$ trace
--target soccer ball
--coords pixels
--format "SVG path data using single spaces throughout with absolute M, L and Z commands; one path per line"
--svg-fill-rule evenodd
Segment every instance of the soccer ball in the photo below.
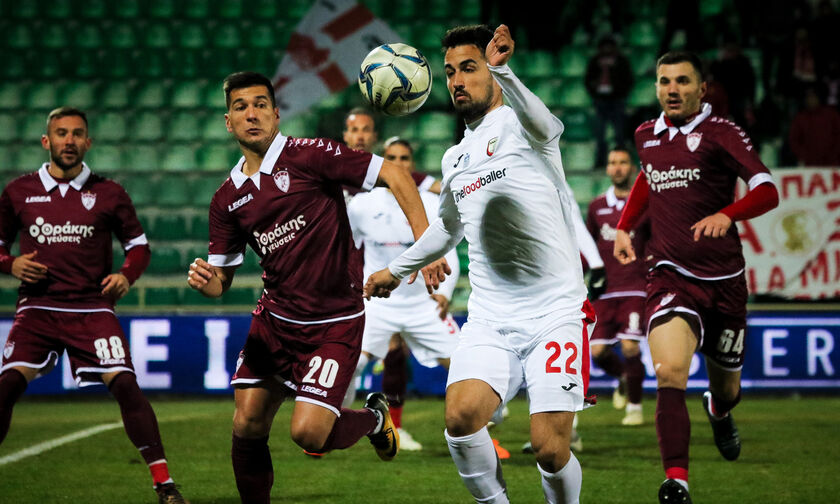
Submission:
M 392 116 L 400 116 L 409 114 L 417 110 L 426 100 L 430 94 L 432 81 L 431 71 L 428 62 L 419 50 L 402 42 L 382 45 L 372 50 L 363 60 L 358 80 L 359 87 L 363 95 L 374 108 Z

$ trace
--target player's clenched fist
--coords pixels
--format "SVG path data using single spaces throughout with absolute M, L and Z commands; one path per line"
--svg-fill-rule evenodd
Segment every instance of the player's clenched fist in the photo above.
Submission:
M 616 236 L 614 246 L 614 256 L 621 264 L 626 265 L 636 260 L 635 252 L 629 235 L 626 231 L 620 230 L 616 230 Z
M 211 265 L 201 258 L 196 258 L 190 266 L 188 274 L 188 285 L 194 289 L 209 297 L 217 297 L 222 294 L 221 283 L 217 277 L 215 269 Z

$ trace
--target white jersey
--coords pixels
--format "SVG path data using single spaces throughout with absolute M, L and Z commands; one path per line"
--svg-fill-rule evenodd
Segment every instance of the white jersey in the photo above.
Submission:
M 416 244 L 389 265 L 391 272 L 400 279 L 466 237 L 469 247 L 469 277 L 472 289 L 468 305 L 469 317 L 501 323 L 538 317 L 552 313 L 557 317 L 580 318 L 586 295 L 573 221 L 575 202 L 566 184 L 558 142 L 564 126 L 534 94 L 527 89 L 506 66 L 488 68 L 502 88 L 507 105 L 496 108 L 474 123 L 468 124 L 463 141 L 448 150 L 442 160 L 443 177 L 439 215 Z
M 379 187 L 368 192 L 355 195 L 348 205 L 348 215 L 356 246 L 364 245 L 364 279 L 373 273 L 387 267 L 390 262 L 414 244 L 414 236 L 409 224 L 394 196 L 388 189 Z M 389 298 L 373 298 L 365 304 L 369 310 L 379 305 L 416 307 L 420 303 L 436 303 L 430 299 L 423 280 L 420 278 L 412 284 L 402 283 L 392 292 Z M 441 285 L 438 292 L 450 300 L 459 276 L 459 265 L 457 253 L 454 249 L 444 256 L 453 272 Z M 421 198 L 430 222 L 436 218 L 438 209 L 438 197 L 426 191 L 420 191 Z

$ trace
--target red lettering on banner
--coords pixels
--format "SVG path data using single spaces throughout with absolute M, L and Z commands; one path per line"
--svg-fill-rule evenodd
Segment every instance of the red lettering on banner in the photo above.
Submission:
M 327 49 L 320 49 L 316 47 L 314 39 L 312 37 L 295 32 L 293 32 L 287 46 L 287 51 L 295 63 L 303 70 L 312 70 L 327 61 L 330 51 Z
M 796 187 L 796 196 L 801 197 L 803 193 L 803 182 L 801 174 L 796 174 L 792 175 L 784 175 L 781 180 L 782 186 L 782 194 L 784 199 L 787 199 L 789 196 L 788 184 L 794 184 Z
M 832 192 L 837 192 L 840 187 L 840 173 L 836 170 L 832 170 L 831 174 L 832 186 Z
M 771 269 L 770 276 L 768 283 L 768 292 L 771 292 L 775 290 L 783 290 L 786 284 L 785 277 L 784 273 L 780 266 L 776 265 Z
M 746 220 L 740 222 L 741 224 L 739 235 L 743 243 L 745 242 L 752 247 L 754 254 L 761 254 L 763 251 L 763 247 L 759 238 L 754 228 L 750 222 Z
M 375 16 L 364 6 L 358 4 L 323 27 L 322 31 L 328 35 L 336 42 L 354 33 L 375 19 Z
M 755 269 L 749 266 L 746 271 L 746 275 L 748 291 L 752 293 L 757 292 L 757 283 L 755 273 Z
M 825 181 L 820 173 L 814 173 L 811 178 L 808 188 L 808 192 L 807 196 L 812 197 L 818 188 L 823 195 L 828 194 L 828 190 L 826 186 Z
M 835 250 L 834 253 L 834 262 L 835 272 L 833 281 L 836 283 L 836 282 L 840 281 L 840 250 Z
M 339 92 L 348 86 L 349 82 L 342 71 L 335 63 L 332 63 L 317 73 L 318 75 L 329 89 L 333 93 Z
M 828 258 L 824 249 L 812 260 L 809 262 L 800 274 L 801 285 L 803 288 L 808 286 L 808 273 L 815 280 L 827 284 L 829 276 L 828 271 Z

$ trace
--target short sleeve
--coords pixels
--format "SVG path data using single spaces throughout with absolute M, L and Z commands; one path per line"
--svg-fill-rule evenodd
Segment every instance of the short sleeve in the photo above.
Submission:
M 243 262 L 247 240 L 237 224 L 225 207 L 219 200 L 218 193 L 212 199 L 209 212 L 209 264 L 219 267 L 238 266 Z
M 117 190 L 114 219 L 114 234 L 126 250 L 138 245 L 144 245 L 148 244 L 144 231 L 136 213 L 136 210 L 128 194 L 122 187 L 117 184 Z
M 12 202 L 7 190 L 4 190 L 0 196 L 0 245 L 9 248 L 14 241 L 19 228 L 19 225 Z
M 769 177 L 769 171 L 760 159 L 749 137 L 739 126 L 724 123 L 720 125 L 720 135 L 718 140 L 723 152 L 722 156 L 724 164 L 734 171 L 739 177 L 748 182 L 758 175 L 765 174 Z
M 352 149 L 341 143 L 328 139 L 313 139 L 304 141 L 308 144 L 302 148 L 307 149 L 309 170 L 324 179 L 334 181 L 341 184 L 366 190 L 372 189 L 377 181 L 383 162 L 383 158 L 369 153 Z

